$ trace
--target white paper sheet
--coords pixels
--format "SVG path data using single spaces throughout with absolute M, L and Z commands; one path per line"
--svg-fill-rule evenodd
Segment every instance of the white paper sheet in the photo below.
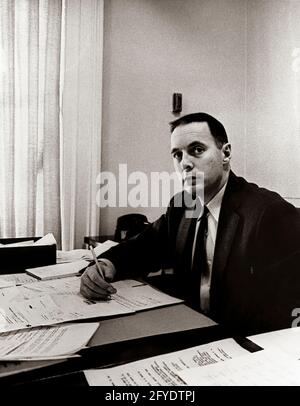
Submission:
M 10 274 L 0 275 L 0 288 L 3 288 L 11 286 L 18 286 L 23 284 L 27 284 L 36 281 L 36 278 L 25 273 L 19 273 L 15 274 Z
M 90 386 L 110 386 L 114 385 L 119 386 L 177 386 L 186 385 L 179 375 L 180 371 L 191 368 L 193 369 L 198 366 L 212 364 L 227 360 L 232 358 L 241 356 L 249 352 L 237 344 L 233 339 L 226 339 L 207 344 L 201 345 L 184 350 L 158 356 L 107 369 L 95 369 L 83 371 Z
M 91 251 L 88 249 L 76 249 L 74 250 L 66 251 L 62 251 L 58 250 L 57 253 L 57 263 L 72 262 L 80 259 L 85 260 L 92 261 L 93 257 Z M 97 243 L 96 247 L 94 249 L 96 256 L 98 256 L 106 251 L 110 248 L 116 245 L 118 245 L 118 243 L 110 240 L 108 240 L 103 243 Z
M 35 242 L 34 245 L 56 245 L 57 243 L 55 239 L 55 238 L 52 233 L 49 233 L 47 234 Z
M 94 249 L 95 253 L 97 257 L 101 254 L 105 252 L 109 249 L 119 244 L 117 242 L 110 240 L 106 240 L 105 242 L 101 243 L 97 243 L 96 247 Z
M 300 359 L 300 327 L 296 327 L 260 334 L 247 337 L 252 341 L 258 345 L 265 349 L 280 348 L 284 352 L 288 353 L 296 359 Z
M 89 265 L 89 262 L 84 260 L 81 260 L 70 263 L 67 263 L 52 265 L 26 269 L 26 272 L 30 275 L 35 277 L 41 280 L 60 278 L 71 276 L 77 274 Z
M 280 386 L 299 385 L 300 381 L 300 362 L 295 360 L 291 357 L 279 350 L 263 350 L 254 353 L 250 353 L 241 357 L 236 358 L 223 363 L 219 363 L 215 365 L 210 365 L 203 368 L 195 368 L 183 371 L 179 373 L 180 377 L 190 386 Z
M 89 260 L 91 261 L 93 259 L 91 251 L 86 249 L 74 249 L 76 250 L 66 251 L 57 250 L 57 263 L 72 262 L 80 260 Z
M 148 285 L 141 285 L 137 284 L 132 287 L 119 287 L 118 283 L 113 284 L 117 289 L 117 293 L 112 296 L 112 301 L 114 301 L 121 305 L 126 307 L 131 310 L 136 311 L 154 308 L 160 306 L 183 302 L 180 299 L 176 299 L 157 290 Z
M 14 286 L 15 286 L 15 282 L 11 280 L 11 281 L 6 280 L 0 276 L 0 289 L 9 287 Z
M 174 298 L 156 290 L 149 286 L 136 281 L 121 281 L 113 284 L 118 290 L 117 294 L 113 295 L 111 300 L 107 301 L 95 301 L 89 300 L 80 295 L 80 277 L 71 277 L 69 278 L 57 279 L 46 281 L 39 281 L 22 286 L 3 289 L 0 289 L 0 332 L 10 331 L 38 326 L 61 323 L 68 321 L 81 320 L 91 318 L 112 316 L 133 313 L 136 311 L 182 302 L 182 300 Z
M 99 323 L 83 323 L 81 324 L 69 324 L 45 327 L 40 327 L 32 329 L 22 330 L 9 333 L 0 333 L 0 360 L 43 359 L 55 359 L 71 355 L 77 352 L 85 346 L 99 327 Z

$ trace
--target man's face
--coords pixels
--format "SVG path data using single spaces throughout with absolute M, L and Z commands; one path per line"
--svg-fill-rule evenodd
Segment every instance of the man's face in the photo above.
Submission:
M 228 172 L 231 155 L 229 144 L 224 144 L 220 149 L 217 145 L 214 138 L 211 134 L 208 124 L 205 122 L 194 122 L 176 127 L 171 136 L 171 152 L 174 162 L 175 167 L 182 175 L 185 189 L 200 196 L 204 194 L 204 202 L 206 203 L 219 191 L 226 181 L 226 176 Z M 204 191 L 203 188 L 203 178 L 204 180 Z

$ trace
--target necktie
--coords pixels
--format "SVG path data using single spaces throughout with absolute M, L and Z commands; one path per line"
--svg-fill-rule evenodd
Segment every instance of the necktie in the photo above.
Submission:
M 200 224 L 197 233 L 195 245 L 194 254 L 191 271 L 191 304 L 196 310 L 200 310 L 200 293 L 201 273 L 204 273 L 207 267 L 206 241 L 208 222 L 207 218 L 209 211 L 205 205 L 204 210 L 200 220 Z

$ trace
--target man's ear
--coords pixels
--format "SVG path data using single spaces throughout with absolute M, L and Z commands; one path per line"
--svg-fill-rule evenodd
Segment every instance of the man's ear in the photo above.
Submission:
M 228 143 L 227 143 L 222 146 L 222 150 L 224 155 L 223 159 L 223 163 L 228 164 L 230 162 L 232 154 L 231 153 L 231 145 Z

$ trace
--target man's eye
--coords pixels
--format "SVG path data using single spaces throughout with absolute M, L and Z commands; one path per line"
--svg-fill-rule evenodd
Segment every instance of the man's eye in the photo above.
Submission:
M 193 148 L 193 152 L 196 154 L 200 154 L 204 152 L 204 148 L 199 146 L 197 146 Z
M 179 150 L 177 153 L 176 151 L 173 155 L 173 158 L 179 161 L 180 159 L 181 161 L 182 155 L 182 154 Z

